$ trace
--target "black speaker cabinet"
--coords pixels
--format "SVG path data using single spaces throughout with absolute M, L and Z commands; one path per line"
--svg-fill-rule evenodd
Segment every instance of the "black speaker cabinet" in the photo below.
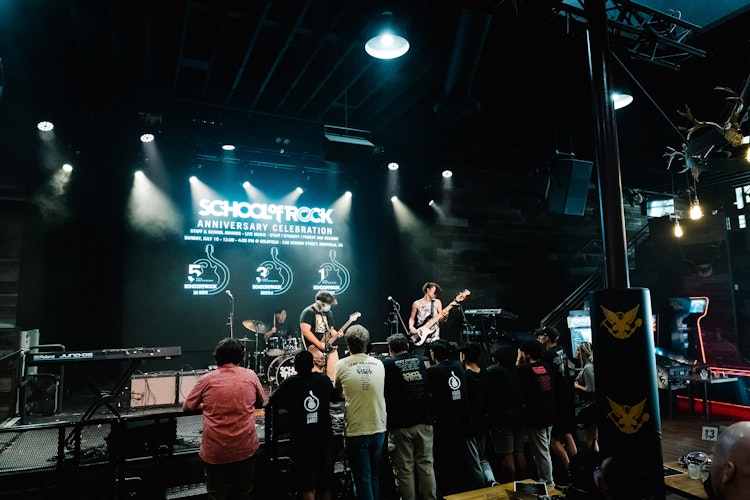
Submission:
M 593 162 L 564 158 L 557 158 L 552 162 L 547 193 L 547 207 L 549 211 L 562 214 L 584 216 L 587 201 L 588 189 L 593 166 Z
M 118 420 L 113 422 L 110 434 L 105 438 L 110 456 L 117 458 L 127 458 L 171 455 L 176 441 L 176 419 L 172 417 L 138 420 Z
M 56 414 L 58 410 L 60 378 L 58 375 L 50 374 L 32 374 L 27 377 L 25 391 L 26 414 L 35 414 L 49 416 Z

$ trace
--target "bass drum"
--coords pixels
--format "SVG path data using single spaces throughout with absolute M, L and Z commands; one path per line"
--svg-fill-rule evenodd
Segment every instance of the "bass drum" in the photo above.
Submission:
M 272 390 L 276 389 L 284 380 L 296 374 L 296 371 L 294 367 L 294 356 L 286 356 L 284 357 L 279 357 L 273 360 L 269 365 L 267 373 L 267 378 Z

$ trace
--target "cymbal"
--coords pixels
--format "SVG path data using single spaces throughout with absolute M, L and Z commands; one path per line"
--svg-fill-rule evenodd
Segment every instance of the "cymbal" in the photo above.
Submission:
M 266 323 L 259 320 L 250 319 L 242 321 L 242 325 L 249 330 L 259 334 L 265 333 L 266 331 L 270 330 L 270 326 Z

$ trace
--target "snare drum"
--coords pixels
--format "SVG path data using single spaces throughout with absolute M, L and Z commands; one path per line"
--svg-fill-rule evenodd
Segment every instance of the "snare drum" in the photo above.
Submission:
M 296 337 L 292 337 L 284 340 L 284 353 L 287 355 L 293 355 L 298 353 L 302 351 L 301 340 Z
M 272 361 L 268 368 L 267 377 L 268 382 L 271 386 L 272 389 L 278 388 L 279 385 L 286 379 L 297 373 L 294 367 L 294 356 L 286 356 L 284 357 L 278 357 Z
M 271 337 L 266 340 L 266 345 L 265 354 L 270 357 L 276 357 L 281 356 L 285 353 L 282 347 L 282 340 L 278 337 Z

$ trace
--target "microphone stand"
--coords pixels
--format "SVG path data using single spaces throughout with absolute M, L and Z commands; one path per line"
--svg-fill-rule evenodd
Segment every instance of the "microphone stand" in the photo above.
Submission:
M 457 308 L 461 313 L 464 327 L 462 331 L 461 336 L 462 342 L 466 342 L 470 339 L 468 337 L 467 330 L 472 332 L 471 336 L 476 336 L 475 329 L 473 325 L 469 322 L 465 314 L 464 309 L 460 304 L 457 304 Z
M 233 338 L 233 327 L 234 305 L 234 300 L 233 296 L 229 295 L 228 294 L 230 301 L 230 307 L 229 312 L 228 321 L 227 325 L 229 326 L 230 338 Z
M 400 304 L 394 300 L 391 300 L 393 309 L 392 314 L 396 316 L 404 330 L 406 336 L 409 337 L 409 331 L 404 322 L 402 317 L 400 313 Z M 396 323 L 396 333 L 400 333 L 398 331 L 398 323 Z

